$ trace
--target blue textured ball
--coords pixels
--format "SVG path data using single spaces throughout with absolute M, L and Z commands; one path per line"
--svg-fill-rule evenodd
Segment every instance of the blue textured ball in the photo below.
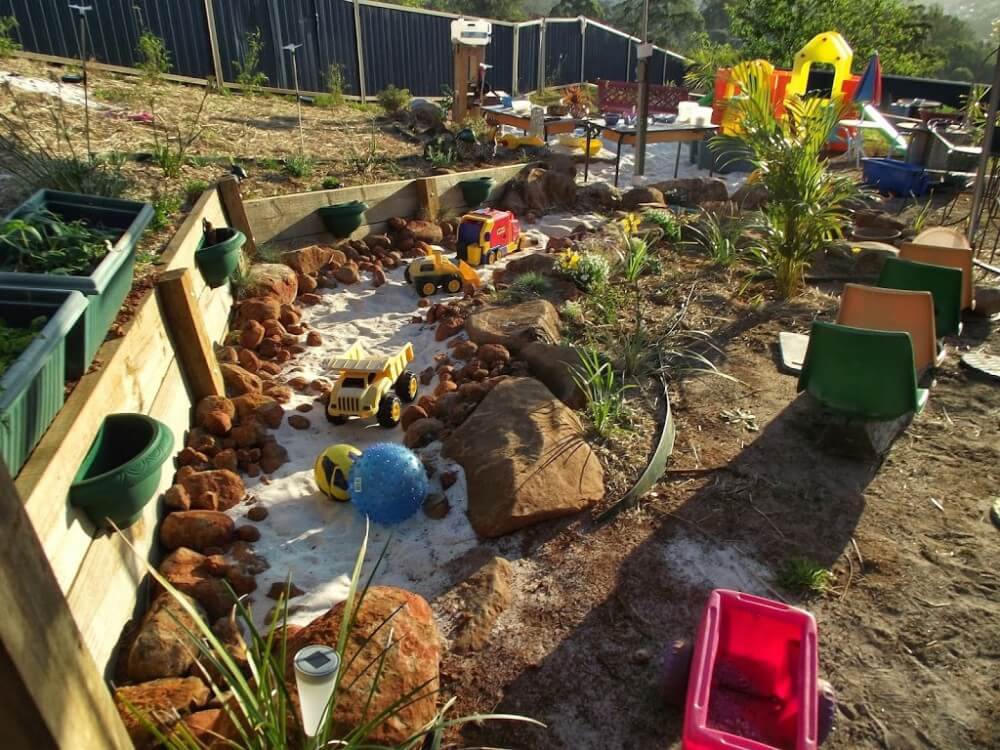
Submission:
M 428 492 L 428 483 L 425 468 L 415 453 L 401 445 L 393 443 L 377 443 L 365 449 L 359 458 L 355 459 L 348 476 L 351 500 L 360 511 L 368 516 L 371 520 L 381 524 L 395 524 L 407 519 L 419 510 Z

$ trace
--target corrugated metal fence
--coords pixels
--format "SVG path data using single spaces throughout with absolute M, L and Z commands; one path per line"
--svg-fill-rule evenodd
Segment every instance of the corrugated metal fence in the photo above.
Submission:
M 292 43 L 302 45 L 296 52 L 300 88 L 307 92 L 324 92 L 331 66 L 339 66 L 345 94 L 365 98 L 392 84 L 409 89 L 415 96 L 439 96 L 444 86 L 453 86 L 452 48 L 449 28 L 454 15 L 385 4 L 366 0 L 104 0 L 87 0 L 86 29 L 91 60 L 133 69 L 138 61 L 136 49 L 139 36 L 146 27 L 163 40 L 171 55 L 173 74 L 204 80 L 212 77 L 237 84 L 238 66 L 246 61 L 250 36 L 259 32 L 261 44 L 259 70 L 267 76 L 269 88 L 294 89 L 290 54 L 281 48 Z M 545 86 L 608 78 L 627 81 L 635 78 L 637 39 L 583 17 L 571 19 L 548 19 L 519 23 L 493 21 L 493 36 L 486 52 L 488 79 L 495 89 L 519 93 Z M 68 60 L 78 58 L 78 17 L 68 4 L 84 0 L 0 0 L 0 16 L 12 16 L 19 22 L 12 34 L 27 52 Z M 684 70 L 683 57 L 655 47 L 649 76 L 654 83 L 679 82 Z M 210 18 L 214 18 L 214 35 L 209 32 Z M 213 37 L 218 51 L 213 55 Z

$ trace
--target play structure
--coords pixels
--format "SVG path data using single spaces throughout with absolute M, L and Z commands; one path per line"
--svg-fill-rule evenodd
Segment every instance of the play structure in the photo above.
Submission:
M 813 615 L 783 603 L 736 591 L 715 589 L 708 598 L 693 646 L 685 641 L 674 641 L 665 657 L 662 688 L 667 703 L 684 708 L 682 745 L 685 750 L 723 750 L 730 747 L 748 750 L 815 750 L 831 731 L 836 702 L 830 684 L 818 678 L 818 634 Z
M 972 309 L 972 252 L 966 239 L 952 229 L 932 228 L 917 236 L 912 243 L 904 243 L 898 257 L 886 258 L 875 288 L 848 283 L 844 290 L 836 323 L 813 322 L 797 386 L 814 397 L 825 409 L 851 419 L 876 422 L 896 420 L 920 412 L 928 399 L 929 388 L 919 386 L 943 355 L 939 339 L 960 334 L 962 311 Z
M 372 356 L 368 354 L 358 341 L 345 354 L 329 361 L 328 368 L 335 378 L 326 410 L 327 418 L 335 424 L 343 424 L 350 417 L 368 418 L 375 416 L 382 427 L 392 428 L 399 424 L 403 402 L 409 403 L 416 399 L 418 387 L 416 375 L 404 368 L 414 357 L 412 344 L 406 344 L 393 355 Z

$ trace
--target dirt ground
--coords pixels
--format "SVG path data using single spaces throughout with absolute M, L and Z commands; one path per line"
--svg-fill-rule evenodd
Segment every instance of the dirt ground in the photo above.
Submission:
M 839 709 L 829 748 L 984 748 L 1000 746 L 1000 576 L 995 557 L 1000 534 L 987 515 L 1000 481 L 1000 385 L 983 380 L 959 364 L 955 352 L 983 342 L 1000 354 L 1000 338 L 985 321 L 970 321 L 938 374 L 928 405 L 898 440 L 882 465 L 832 456 L 815 446 L 816 417 L 804 395 L 796 395 L 796 379 L 776 370 L 776 338 L 780 330 L 806 331 L 811 320 L 835 316 L 837 286 L 810 289 L 796 301 L 749 307 L 734 296 L 733 276 L 695 261 L 680 258 L 659 299 L 678 306 L 692 283 L 698 284 L 686 321 L 693 328 L 711 324 L 719 369 L 739 382 L 712 375 L 692 377 L 670 387 L 679 436 L 667 475 L 639 506 L 603 528 L 586 519 L 532 530 L 503 551 L 516 560 L 516 593 L 485 651 L 466 656 L 448 655 L 444 665 L 446 691 L 457 696 L 459 713 L 494 711 L 532 716 L 548 725 L 545 730 L 504 722 L 465 730 L 467 742 L 518 748 L 679 748 L 682 715 L 663 706 L 656 690 L 663 647 L 673 639 L 691 637 L 711 588 L 739 588 L 807 608 L 819 625 L 821 673 L 838 691 Z M 787 590 L 777 576 L 792 558 L 805 558 L 833 571 L 831 586 L 822 596 Z M 739 409 L 753 417 L 760 431 L 722 419 L 722 411 Z

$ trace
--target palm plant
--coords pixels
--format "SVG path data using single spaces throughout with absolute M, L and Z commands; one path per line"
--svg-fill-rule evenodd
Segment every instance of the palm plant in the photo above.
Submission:
M 733 69 L 733 77 L 742 94 L 731 99 L 731 121 L 739 123 L 739 130 L 732 134 L 716 136 L 712 144 L 714 149 L 742 151 L 756 168 L 756 178 L 767 188 L 768 204 L 762 209 L 756 228 L 759 238 L 750 248 L 752 258 L 774 274 L 779 295 L 790 298 L 800 288 L 811 257 L 830 240 L 839 236 L 846 217 L 845 201 L 857 195 L 857 188 L 849 179 L 831 173 L 823 156 L 824 147 L 847 110 L 840 96 L 830 100 L 794 95 L 785 100 L 785 112 L 780 116 L 775 113 L 774 94 L 770 76 L 759 66 L 740 64 Z

